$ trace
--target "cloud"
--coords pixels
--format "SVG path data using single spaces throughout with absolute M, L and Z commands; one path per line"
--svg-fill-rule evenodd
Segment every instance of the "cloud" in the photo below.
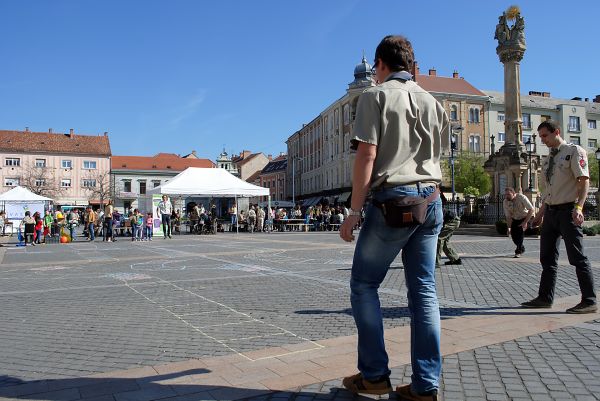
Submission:
M 176 111 L 176 115 L 169 122 L 170 126 L 174 129 L 178 128 L 181 122 L 195 114 L 198 110 L 200 106 L 205 100 L 207 91 L 204 89 L 199 89 L 196 94 L 187 100 L 183 106 Z

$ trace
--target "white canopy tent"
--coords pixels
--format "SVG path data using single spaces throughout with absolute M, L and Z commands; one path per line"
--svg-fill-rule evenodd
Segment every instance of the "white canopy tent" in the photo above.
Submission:
M 224 169 L 218 168 L 201 168 L 189 167 L 166 183 L 148 191 L 149 194 L 186 195 L 191 195 L 217 197 L 235 197 L 237 202 L 237 197 L 269 196 L 270 203 L 270 189 L 251 184 L 236 177 Z
M 26 211 L 30 211 L 32 216 L 35 212 L 39 212 L 43 217 L 44 213 L 44 207 L 47 201 L 51 201 L 53 199 L 38 195 L 21 186 L 18 186 L 0 195 L 0 210 L 4 210 L 6 213 L 6 218 L 10 221 L 18 221 L 23 219 Z

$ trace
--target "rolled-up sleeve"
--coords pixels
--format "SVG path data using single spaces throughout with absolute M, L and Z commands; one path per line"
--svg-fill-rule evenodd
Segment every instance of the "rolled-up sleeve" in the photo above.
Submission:
M 381 121 L 381 108 L 378 99 L 378 91 L 368 90 L 361 94 L 358 101 L 355 121 L 351 141 L 351 148 L 356 150 L 360 141 L 378 146 Z

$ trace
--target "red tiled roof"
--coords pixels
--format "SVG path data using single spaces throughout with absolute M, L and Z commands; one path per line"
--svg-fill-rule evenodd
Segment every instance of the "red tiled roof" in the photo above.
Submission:
M 486 95 L 462 78 L 453 78 L 436 76 L 424 75 L 416 75 L 417 84 L 429 92 L 447 93 L 480 96 L 486 96 Z
M 73 134 L 73 135 L 58 133 L 2 130 L 0 131 L 0 151 L 6 152 L 25 153 L 77 154 L 108 156 L 112 155 L 108 136 L 104 135 L 97 136 Z
M 113 156 L 111 159 L 111 170 L 136 170 L 177 171 L 182 171 L 189 167 L 212 168 L 216 167 L 214 163 L 208 159 L 201 159 L 181 158 L 176 155 L 162 153 L 161 156 L 150 157 L 136 156 Z

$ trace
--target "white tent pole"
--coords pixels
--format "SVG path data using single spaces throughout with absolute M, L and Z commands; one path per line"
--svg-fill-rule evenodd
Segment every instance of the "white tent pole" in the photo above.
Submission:
M 266 215 L 268 220 L 270 219 L 271 203 L 271 198 L 270 193 L 269 191 L 268 200 L 267 206 L 268 206 Z M 272 229 L 273 227 L 274 221 L 272 221 L 271 224 L 270 228 Z
M 239 215 L 237 201 L 237 194 L 234 194 L 234 202 L 236 215 L 235 219 L 236 223 L 236 233 L 239 234 L 239 224 L 238 217 Z

